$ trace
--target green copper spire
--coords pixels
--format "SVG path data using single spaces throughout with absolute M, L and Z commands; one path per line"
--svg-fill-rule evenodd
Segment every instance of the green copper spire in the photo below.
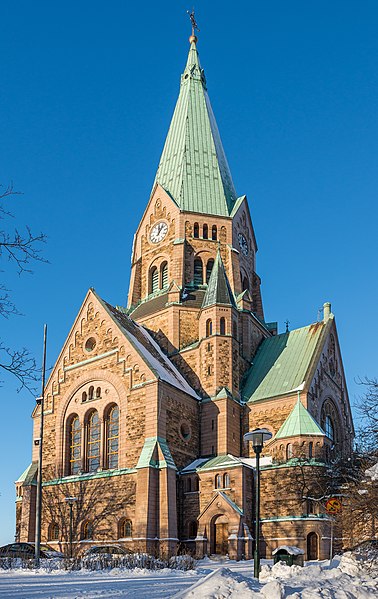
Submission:
M 275 436 L 274 440 L 290 437 L 294 437 L 304 435 L 308 435 L 325 436 L 325 434 L 315 420 L 301 402 L 298 393 L 298 399 L 293 409 Z
M 208 286 L 202 304 L 202 309 L 217 304 L 229 305 L 236 307 L 234 296 L 230 286 L 219 250 L 218 250 L 208 283 Z
M 207 92 L 205 75 L 200 63 L 196 45 L 196 38 L 192 35 L 187 63 L 181 78 L 180 91 L 158 168 L 155 180 L 170 194 L 181 210 L 187 211 L 226 216 L 230 215 L 236 199 L 236 194 L 231 175 Z

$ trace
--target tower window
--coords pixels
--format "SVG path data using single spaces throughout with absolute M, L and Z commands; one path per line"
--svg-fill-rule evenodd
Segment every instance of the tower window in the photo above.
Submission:
M 94 387 L 92 386 L 89 387 L 88 398 L 90 400 L 92 400 L 94 396 Z
M 99 387 L 97 387 L 96 392 L 96 398 L 101 398 L 101 388 Z
M 309 453 L 309 458 L 312 458 L 313 456 L 313 442 L 310 442 L 309 444 L 309 448 L 308 455 Z
M 203 226 L 203 239 L 208 239 L 208 226 L 209 225 L 205 224 Z
M 221 317 L 220 322 L 220 333 L 221 335 L 225 335 L 226 333 L 226 322 L 224 317 Z
M 168 286 L 168 264 L 169 263 L 165 262 L 161 265 L 161 285 L 163 289 L 167 288 Z
M 209 259 L 206 266 L 206 283 L 208 283 L 210 278 L 214 263 L 214 259 Z
M 212 227 L 212 240 L 217 240 L 217 227 L 218 226 L 214 225 Z
M 206 322 L 206 337 L 208 337 L 212 335 L 212 320 L 210 319 L 209 318 Z
M 150 293 L 154 293 L 158 291 L 159 287 L 159 275 L 157 267 L 153 267 L 150 271 L 149 284 L 149 291 Z
M 225 473 L 224 475 L 224 479 L 223 484 L 224 488 L 229 488 L 230 486 L 230 478 L 228 473 Z
M 288 443 L 286 447 L 286 459 L 288 460 L 292 458 L 293 456 L 293 448 L 291 443 Z
M 199 225 L 197 221 L 195 224 L 194 222 L 193 231 L 193 237 L 195 238 L 199 238 Z
M 196 258 L 194 261 L 194 284 L 197 285 L 202 285 L 203 283 L 203 266 L 201 258 Z
M 222 488 L 222 476 L 219 474 L 217 474 L 215 478 L 215 488 L 217 489 Z

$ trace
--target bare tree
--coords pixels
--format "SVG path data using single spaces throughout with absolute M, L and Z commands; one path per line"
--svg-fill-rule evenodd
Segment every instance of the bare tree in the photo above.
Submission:
M 115 538 L 112 529 L 121 518 L 127 515 L 127 508 L 135 499 L 135 490 L 132 484 L 118 493 L 113 488 L 105 487 L 102 478 L 71 483 L 66 483 L 45 486 L 43 492 L 43 526 L 45 530 L 51 525 L 57 525 L 59 532 L 59 541 L 63 543 L 63 549 L 67 547 L 70 535 L 69 507 L 65 501 L 65 497 L 75 497 L 76 501 L 73 507 L 73 520 L 72 524 L 73 538 L 73 554 L 76 555 L 80 546 L 77 542 L 81 539 L 84 522 L 89 524 L 91 538 L 103 541 L 107 538 Z
M 41 253 L 41 248 L 40 244 L 45 242 L 46 238 L 44 233 L 34 234 L 27 225 L 23 234 L 15 227 L 11 232 L 4 224 L 0 229 L 0 260 L 3 265 L 5 261 L 20 274 L 32 272 L 31 265 L 34 261 L 46 262 Z M 39 375 L 34 358 L 26 348 L 14 349 L 10 345 L 0 338 L 0 368 L 16 377 L 19 383 L 18 391 L 25 387 L 34 394 L 34 383 L 38 380 Z M 0 282 L 0 316 L 6 318 L 12 315 L 21 315 L 11 298 L 10 291 L 4 282 Z M 7 208 L 6 204 L 9 199 L 21 194 L 15 190 L 12 183 L 5 188 L 0 186 L 0 221 L 6 221 L 13 218 L 12 214 Z
M 357 439 L 361 449 L 362 450 L 370 454 L 378 455 L 378 379 L 365 377 L 359 381 L 359 384 L 363 386 L 366 392 L 359 398 L 356 407 L 360 417 Z

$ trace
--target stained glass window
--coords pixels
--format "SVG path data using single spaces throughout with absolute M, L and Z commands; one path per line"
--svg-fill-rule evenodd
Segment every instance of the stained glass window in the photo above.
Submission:
M 109 414 L 107 425 L 107 460 L 108 468 L 113 469 L 118 467 L 118 460 L 119 438 L 119 410 L 118 406 L 114 406 L 111 410 Z
M 99 468 L 100 464 L 100 424 L 99 417 L 97 411 L 92 412 L 88 421 L 88 426 L 87 430 L 88 434 L 87 441 L 87 468 L 88 472 L 95 472 Z
M 70 430 L 70 474 L 77 474 L 81 469 L 81 428 L 78 416 L 75 416 L 71 423 Z

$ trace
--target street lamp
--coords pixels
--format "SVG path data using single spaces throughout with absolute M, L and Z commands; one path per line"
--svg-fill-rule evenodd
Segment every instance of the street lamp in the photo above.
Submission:
M 255 539 L 254 562 L 254 577 L 258 579 L 260 570 L 260 556 L 259 552 L 260 530 L 260 456 L 264 443 L 270 439 L 271 439 L 272 435 L 267 429 L 256 429 L 244 434 L 244 441 L 252 441 L 252 445 L 256 456 L 256 475 L 255 498 Z
M 73 510 L 73 506 L 78 499 L 78 498 L 69 496 L 71 497 L 65 497 L 65 501 L 69 506 L 70 511 L 69 524 L 69 538 L 70 554 L 70 558 L 72 558 L 72 538 Z

